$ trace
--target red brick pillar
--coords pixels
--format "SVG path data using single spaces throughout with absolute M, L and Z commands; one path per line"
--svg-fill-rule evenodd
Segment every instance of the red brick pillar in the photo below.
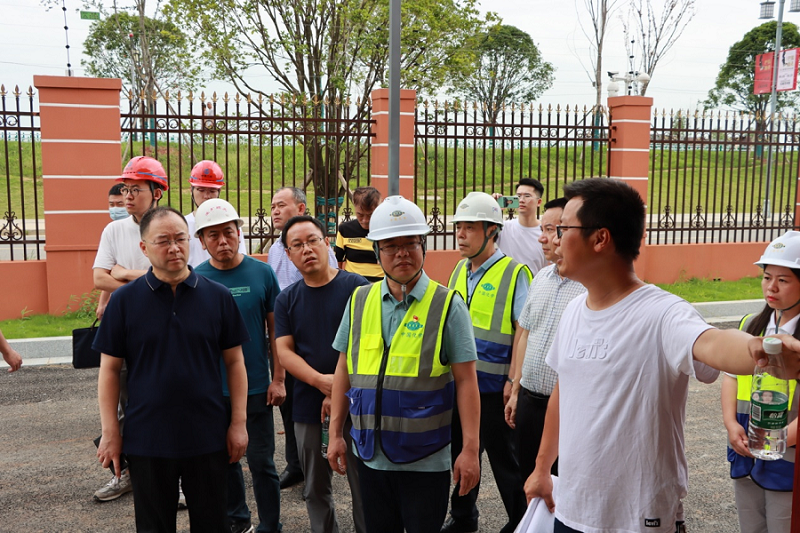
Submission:
M 371 92 L 372 106 L 372 117 L 375 121 L 373 128 L 375 135 L 372 141 L 371 164 L 371 185 L 377 188 L 385 198 L 388 193 L 389 114 L 389 89 L 378 89 Z M 400 194 L 413 202 L 415 198 L 414 181 L 415 170 L 414 153 L 414 128 L 416 97 L 416 90 L 400 90 L 400 97 L 399 186 Z
M 608 97 L 610 121 L 610 141 L 608 157 L 608 177 L 618 179 L 627 183 L 638 191 L 646 205 L 648 201 L 648 190 L 651 114 L 653 99 L 648 97 L 634 96 Z M 645 271 L 646 261 L 646 248 L 643 241 L 640 255 L 635 264 L 636 270 L 641 275 Z
M 120 100 L 121 80 L 72 77 L 34 76 L 34 84 L 39 92 L 43 186 L 47 264 L 48 308 L 50 313 L 57 313 L 66 309 L 71 296 L 79 297 L 93 289 L 92 268 L 102 230 L 110 221 L 106 195 L 121 171 L 120 130 Z

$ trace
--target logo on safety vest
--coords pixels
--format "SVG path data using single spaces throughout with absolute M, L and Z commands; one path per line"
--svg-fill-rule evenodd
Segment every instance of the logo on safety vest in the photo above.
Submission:
M 420 323 L 418 318 L 415 314 L 415 316 L 413 316 L 411 321 L 407 322 L 405 325 L 406 328 L 413 331 L 417 331 L 425 326 L 421 323 Z
M 482 288 L 487 291 L 492 291 L 496 290 L 496 286 L 495 288 L 491 283 L 486 283 L 482 284 L 481 287 Z

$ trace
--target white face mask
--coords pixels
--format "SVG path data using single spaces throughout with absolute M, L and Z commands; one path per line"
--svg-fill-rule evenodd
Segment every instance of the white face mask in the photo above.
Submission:
M 114 221 L 123 219 L 128 217 L 129 213 L 125 207 L 110 207 L 109 212 L 110 218 Z

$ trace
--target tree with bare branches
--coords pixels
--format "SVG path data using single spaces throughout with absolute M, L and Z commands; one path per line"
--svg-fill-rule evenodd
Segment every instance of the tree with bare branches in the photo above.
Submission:
M 666 0 L 658 11 L 652 0 L 630 0 L 629 7 L 628 19 L 624 24 L 626 39 L 626 47 L 630 56 L 634 57 L 640 73 L 645 73 L 652 79 L 657 65 L 667 52 L 673 47 L 695 15 L 695 0 Z M 644 96 L 650 81 L 642 82 L 639 94 Z

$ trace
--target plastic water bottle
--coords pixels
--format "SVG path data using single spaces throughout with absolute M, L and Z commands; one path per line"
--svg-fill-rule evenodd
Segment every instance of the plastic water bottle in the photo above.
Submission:
M 752 377 L 751 394 L 751 412 L 748 427 L 748 446 L 751 452 L 756 458 L 764 460 L 777 460 L 782 458 L 786 450 L 789 401 L 789 382 L 765 372 L 763 368 L 756 366 Z M 785 370 L 782 358 L 776 356 L 782 352 L 782 343 L 778 338 L 768 337 L 763 340 L 764 351 L 769 355 L 769 366 Z
M 330 416 L 326 415 L 323 422 L 322 426 L 321 441 L 321 453 L 323 458 L 327 459 L 327 455 L 329 440 L 329 430 Z

